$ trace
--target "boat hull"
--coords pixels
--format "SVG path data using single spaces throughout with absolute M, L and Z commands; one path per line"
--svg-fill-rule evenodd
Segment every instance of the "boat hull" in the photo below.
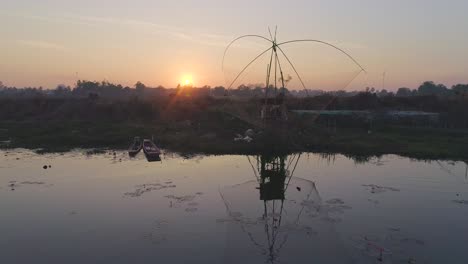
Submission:
M 161 152 L 159 148 L 150 140 L 149 139 L 145 139 L 143 142 L 143 150 L 148 161 L 161 161 L 160 156 Z
M 140 139 L 139 137 L 135 137 L 133 144 L 130 146 L 128 151 L 129 155 L 129 156 L 133 157 L 137 155 L 142 149 L 143 147 L 143 143 Z

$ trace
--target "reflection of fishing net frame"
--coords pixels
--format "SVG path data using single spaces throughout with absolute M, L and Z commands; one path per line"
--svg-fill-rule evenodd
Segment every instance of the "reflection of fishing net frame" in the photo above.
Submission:
M 275 247 L 276 240 L 280 229 L 284 206 L 285 197 L 285 193 L 287 189 L 286 180 L 289 179 L 288 184 L 292 177 L 294 172 L 294 171 L 288 175 L 289 171 L 289 166 L 285 169 L 286 157 L 284 156 L 269 156 L 264 155 L 257 157 L 257 169 L 260 173 L 259 181 L 260 189 L 260 198 L 264 203 L 264 213 L 263 218 L 268 219 L 268 212 L 267 202 L 272 200 L 272 211 L 270 214 L 273 216 L 271 224 L 271 229 L 268 224 L 268 220 L 265 223 L 265 231 L 267 235 L 269 254 L 269 260 L 273 263 L 282 245 L 277 250 Z M 275 201 L 281 201 L 280 206 L 279 213 L 276 212 Z M 299 161 L 300 155 L 297 155 L 297 163 Z M 293 156 L 291 161 L 292 163 L 296 156 Z M 279 214 L 278 218 L 274 217 Z M 285 239 L 283 243 L 287 242 Z
M 250 240 L 267 258 L 269 263 L 274 263 L 281 249 L 287 241 L 287 233 L 278 241 L 280 233 L 283 232 L 281 226 L 283 222 L 285 203 L 285 194 L 288 185 L 291 181 L 294 171 L 290 173 L 289 168 L 292 164 L 297 165 L 301 155 L 294 155 L 289 159 L 285 156 L 263 155 L 255 157 L 254 163 L 250 157 L 248 157 L 249 161 L 257 181 L 251 181 L 228 188 L 224 188 L 220 194 L 225 204 L 229 215 L 235 222 L 239 224 L 243 233 L 246 233 Z M 251 198 L 245 201 L 241 200 L 253 195 L 255 189 L 259 190 L 260 196 L 263 206 L 263 212 L 261 216 L 255 217 L 257 210 L 252 210 L 251 206 L 254 201 L 249 201 Z M 300 217 L 298 214 L 297 218 L 293 217 L 287 221 L 287 225 L 296 225 Z M 242 212 L 238 212 L 236 207 L 246 207 Z M 313 190 L 313 183 L 309 183 L 310 191 L 308 197 Z M 266 243 L 260 240 L 266 239 Z
M 264 156 L 260 156 L 260 163 L 261 166 L 260 171 L 260 199 L 264 201 L 273 200 L 284 200 L 285 198 L 284 194 L 285 190 L 284 184 L 286 179 L 285 162 L 284 157 L 271 157 L 267 158 Z
M 220 194 L 225 204 L 227 212 L 230 218 L 228 222 L 228 244 L 233 243 L 228 249 L 225 263 L 259 263 L 263 262 L 272 263 L 280 262 L 280 252 L 286 256 L 291 263 L 301 263 L 303 255 L 293 252 L 309 252 L 308 248 L 315 243 L 324 243 L 315 247 L 324 253 L 321 247 L 332 249 L 320 239 L 310 240 L 318 231 L 329 230 L 328 223 L 321 221 L 321 217 L 325 217 L 326 210 L 321 210 L 321 199 L 314 182 L 299 178 L 293 177 L 294 172 L 300 158 L 300 154 L 289 156 L 280 156 L 266 155 L 248 158 L 256 179 L 248 182 L 221 189 Z M 250 244 L 241 241 L 249 238 Z M 261 258 L 254 260 L 254 255 Z
M 274 36 L 269 29 L 270 38 L 259 35 L 247 35 L 241 36 L 235 39 L 227 46 L 223 56 L 222 69 L 224 71 L 225 58 L 228 51 L 233 44 L 240 39 L 249 38 L 255 38 L 267 41 L 272 46 L 262 52 L 250 61 L 236 76 L 228 86 L 228 91 L 244 72 L 256 61 L 261 57 L 269 52 L 270 54 L 269 64 L 267 66 L 265 91 L 264 94 L 264 99 L 261 100 L 260 118 L 265 122 L 280 121 L 288 121 L 287 109 L 285 103 L 285 92 L 286 88 L 282 64 L 279 59 L 278 50 L 284 57 L 293 70 L 307 94 L 308 92 L 303 80 L 292 62 L 283 50 L 281 46 L 293 43 L 306 42 L 319 43 L 335 49 L 347 56 L 354 64 L 358 66 L 360 70 L 348 83 L 344 88 L 345 88 L 358 77 L 361 72 L 366 72 L 364 68 L 348 53 L 342 49 L 330 43 L 324 41 L 311 39 L 304 39 L 287 41 L 279 43 L 277 41 L 277 30 L 275 30 Z M 323 110 L 331 103 L 335 100 L 332 98 L 328 104 L 321 110 Z M 278 80 L 282 86 L 278 88 Z M 319 115 L 318 113 L 314 118 L 314 121 Z M 270 81 L 273 76 L 274 81 Z

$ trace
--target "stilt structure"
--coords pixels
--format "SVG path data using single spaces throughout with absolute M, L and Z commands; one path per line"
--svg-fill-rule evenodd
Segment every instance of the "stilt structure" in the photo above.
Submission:
M 270 31 L 270 36 L 272 40 L 272 45 L 271 49 L 270 62 L 267 66 L 266 82 L 265 91 L 265 96 L 262 102 L 262 106 L 260 114 L 260 117 L 264 122 L 287 121 L 288 117 L 285 102 L 285 85 L 283 72 L 280 61 L 277 54 L 278 48 L 277 40 L 276 37 L 277 31 L 275 28 L 275 35 L 273 36 Z M 278 90 L 278 73 L 280 77 L 279 79 L 281 86 Z M 274 82 L 270 83 L 273 74 Z

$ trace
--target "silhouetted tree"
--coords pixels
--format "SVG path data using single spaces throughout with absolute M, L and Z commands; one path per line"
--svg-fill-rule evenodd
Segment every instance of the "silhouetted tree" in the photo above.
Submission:
M 67 95 L 71 94 L 71 90 L 70 86 L 66 86 L 63 84 L 59 84 L 56 88 L 52 93 L 53 95 L 58 96 L 69 96 Z
M 385 89 L 382 89 L 378 94 L 379 97 L 393 96 L 394 95 L 393 92 L 390 92 Z
M 213 90 L 213 95 L 216 96 L 224 96 L 226 93 L 226 89 L 222 86 L 216 86 L 218 87 L 214 87 Z
M 464 96 L 462 97 L 468 96 L 468 84 L 457 84 L 452 87 L 452 91 L 457 95 Z
M 412 92 L 410 88 L 402 87 L 397 90 L 396 96 L 401 97 L 407 97 L 412 96 Z
M 424 82 L 418 89 L 418 94 L 421 95 L 446 95 L 448 91 L 447 87 L 445 85 L 441 84 L 436 85 L 435 83 L 431 81 L 426 81 L 428 82 Z
M 136 92 L 139 94 L 143 94 L 146 88 L 146 87 L 143 83 L 142 84 L 139 80 L 135 85 Z

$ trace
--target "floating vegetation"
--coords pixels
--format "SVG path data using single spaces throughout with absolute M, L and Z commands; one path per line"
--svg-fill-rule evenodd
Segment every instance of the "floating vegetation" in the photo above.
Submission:
M 327 214 L 330 213 L 344 213 L 344 210 L 348 210 L 353 208 L 352 207 L 345 204 L 345 203 L 342 199 L 337 198 L 328 200 L 324 203 L 319 203 L 315 201 L 311 200 L 305 200 L 300 203 L 300 205 L 304 207 L 309 215 L 313 217 L 317 216 L 318 212 Z
M 46 183 L 41 181 L 25 181 L 21 182 L 15 181 L 11 181 L 8 183 L 8 187 L 9 187 L 11 191 L 13 191 L 20 187 L 24 185 L 40 185 L 48 187 L 53 185 L 54 184 L 50 184 L 46 185 Z
M 41 185 L 45 184 L 45 182 L 33 181 L 23 181 L 25 182 L 21 182 L 20 184 L 24 184 L 35 185 Z
M 346 203 L 341 199 L 337 198 L 333 199 L 331 199 L 326 201 L 327 204 L 334 205 L 342 205 Z
M 176 208 L 182 206 L 180 205 L 185 205 L 189 206 L 184 210 L 187 212 L 194 212 L 198 211 L 198 207 L 199 203 L 193 201 L 204 193 L 198 192 L 193 195 L 182 195 L 184 196 L 168 195 L 164 197 L 167 198 L 171 200 L 170 202 L 170 206 L 171 208 L 176 207 Z
M 148 192 L 156 191 L 165 189 L 170 188 L 176 188 L 176 185 L 170 185 L 155 183 L 149 183 L 151 184 L 147 184 L 137 185 L 135 190 L 132 192 L 128 192 L 124 194 L 125 196 L 132 197 L 139 197 Z
M 330 216 L 329 214 L 337 213 L 342 214 L 346 210 L 352 209 L 352 207 L 345 204 L 343 200 L 338 198 L 334 198 L 326 201 L 320 204 L 316 202 L 309 200 L 302 201 L 300 204 L 302 206 L 306 209 L 306 213 L 311 217 L 316 217 L 320 215 L 325 215 L 320 220 L 332 223 L 336 223 L 341 222 L 341 218 Z
M 106 149 L 102 149 L 96 148 L 98 149 L 92 149 L 86 150 L 85 155 L 88 156 L 97 155 L 106 154 L 108 150 Z
M 361 185 L 365 187 L 366 187 L 367 190 L 374 194 L 375 193 L 383 193 L 388 191 L 399 192 L 400 190 L 396 188 L 390 187 L 381 186 L 372 184 L 367 184 L 369 185 Z
M 191 195 L 179 196 L 171 195 L 167 195 L 166 198 L 174 200 L 178 203 L 182 203 L 192 201 L 196 198 L 196 195 Z
M 464 205 L 468 205 L 468 200 L 453 200 L 453 202 L 459 204 Z
M 363 235 L 355 235 L 350 238 L 353 247 L 357 249 L 366 256 L 376 259 L 380 263 L 427 263 L 425 262 L 419 262 L 424 259 L 424 256 L 420 255 L 424 251 L 422 247 L 426 245 L 424 241 L 407 235 L 398 228 L 392 228 L 388 230 L 392 233 L 383 236 Z
M 16 181 L 10 181 L 8 185 L 8 187 L 10 187 L 12 191 L 15 190 L 15 189 L 17 185 L 16 186 Z

